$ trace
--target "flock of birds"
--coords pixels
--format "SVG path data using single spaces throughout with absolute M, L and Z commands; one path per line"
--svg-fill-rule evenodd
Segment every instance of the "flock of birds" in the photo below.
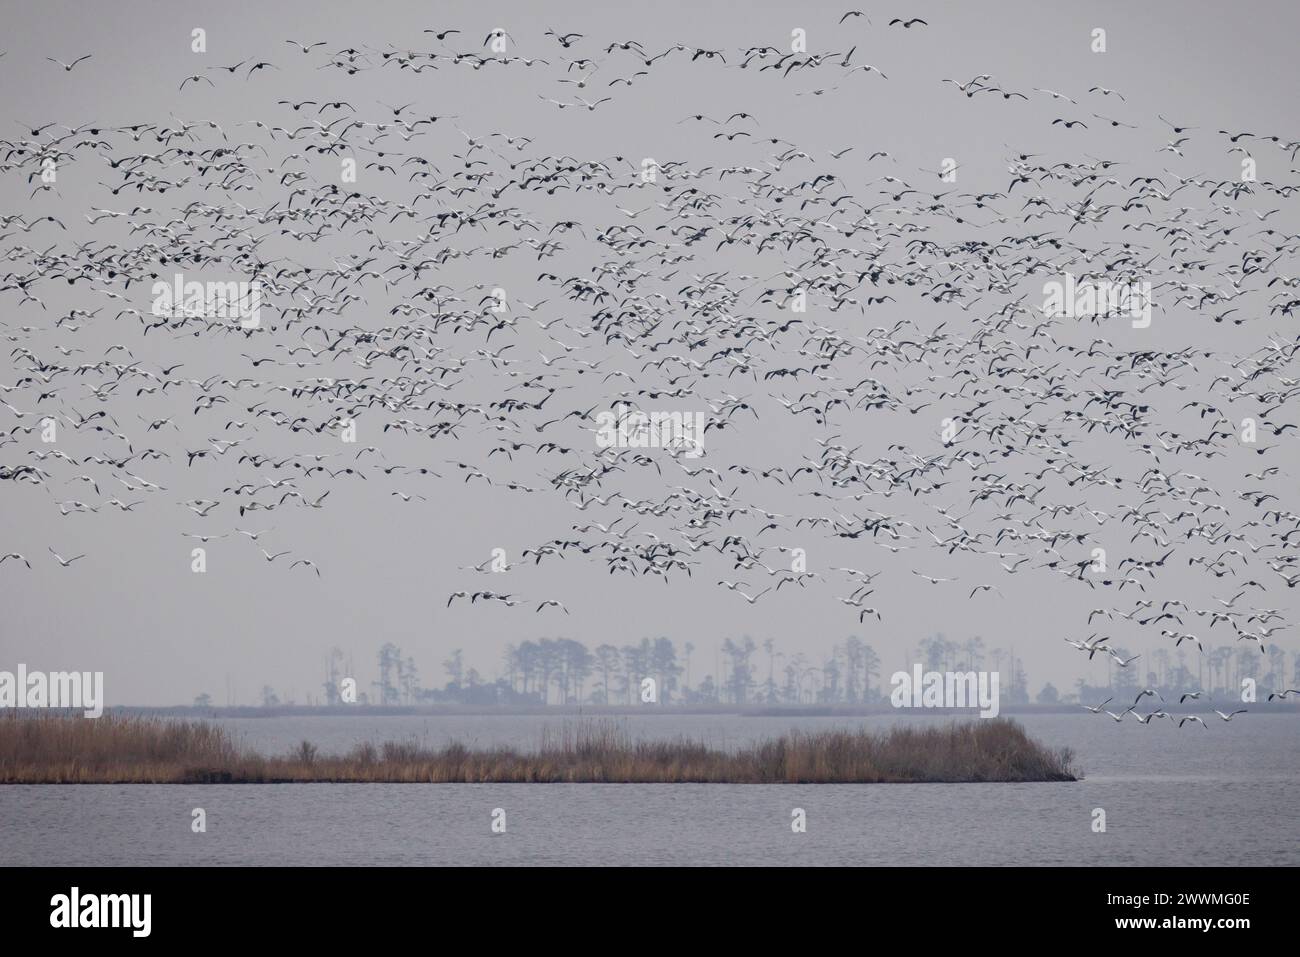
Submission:
M 1132 714 L 1139 724 L 1149 724 L 1153 718 L 1165 718 L 1176 723 L 1179 728 L 1190 722 L 1206 727 L 1204 719 L 1194 714 L 1175 716 L 1161 707 L 1145 714 L 1140 713 L 1136 710 L 1138 705 L 1145 697 L 1152 696 L 1157 697 L 1162 704 L 1166 703 L 1162 694 L 1156 689 L 1144 688 L 1135 696 L 1134 703 L 1118 713 L 1109 710 L 1104 707 L 1113 700 L 1113 696 L 1106 699 L 1096 706 L 1084 706 L 1084 709 L 1094 714 L 1104 713 L 1117 723 L 1122 722 L 1127 715 Z M 1248 709 L 1239 708 L 1226 713 L 1217 709 L 1212 709 L 1212 713 L 1225 722 L 1230 722 L 1235 715 L 1248 713 Z M 1283 691 L 1269 693 L 1266 700 L 1285 699 L 1292 695 L 1300 695 L 1300 690 L 1288 689 Z M 1205 692 L 1197 691 L 1181 693 L 1178 704 L 1183 705 L 1189 700 L 1199 700 Z
M 1036 577 L 1097 596 L 1091 613 L 1154 648 L 1226 637 L 1264 650 L 1292 625 L 1285 603 L 1300 580 L 1300 517 L 1283 502 L 1300 379 L 1292 314 L 1300 304 L 1299 237 L 1271 221 L 1299 187 L 1296 139 L 1278 133 L 1210 129 L 1141 116 L 1125 93 L 1093 84 L 1079 91 L 1013 90 L 990 74 L 928 81 L 1009 111 L 1044 105 L 1041 138 L 1072 137 L 1059 154 L 1010 148 L 1003 188 L 972 192 L 935 169 L 864 144 L 805 151 L 788 130 L 766 131 L 754 104 L 680 118 L 671 151 L 650 166 L 622 154 L 573 156 L 557 143 L 427 112 L 421 81 L 469 85 L 479 71 L 528 71 L 533 108 L 601 112 L 663 71 L 746 71 L 809 96 L 897 82 L 857 53 L 881 29 L 920 43 L 930 22 L 844 13 L 838 53 L 671 45 L 550 30 L 525 45 L 505 30 L 425 29 L 409 49 L 284 39 L 275 52 L 200 69 L 179 81 L 177 96 L 262 84 L 267 113 L 233 128 L 203 118 L 30 124 L 0 143 L 0 176 L 31 188 L 22 209 L 0 215 L 0 320 L 10 365 L 0 382 L 0 479 L 49 492 L 53 563 L 72 567 L 75 515 L 175 508 L 190 541 L 245 537 L 266 561 L 322 575 L 316 560 L 262 544 L 253 513 L 330 507 L 334 490 L 378 487 L 403 503 L 436 502 L 440 486 L 474 484 L 582 510 L 565 535 L 527 543 L 514 563 L 466 566 L 466 576 L 579 560 L 611 574 L 709 582 L 751 605 L 787 592 L 863 623 L 902 614 L 875 580 L 909 575 L 951 601 L 990 601 L 1004 583 Z M 1160 325 L 1186 333 L 1177 343 L 1128 331 L 1123 317 L 1046 315 L 1039 289 L 1069 271 L 1081 282 L 1150 283 Z M 177 272 L 260 283 L 266 318 L 254 329 L 228 318 L 151 311 L 149 289 Z M 593 415 L 621 403 L 638 410 L 701 410 L 706 421 L 703 453 L 596 445 Z M 414 85 L 407 103 L 280 95 L 276 83 L 304 67 L 352 84 L 374 73 Z M 564 602 L 474 585 L 446 600 L 568 614 Z M 791 562 L 821 541 L 852 549 L 857 567 Z M 91 53 L 52 63 L 80 83 L 104 83 Z M 1096 634 L 1068 642 L 1082 654 L 1132 665 Z M 529 290 L 496 291 L 502 260 L 533 277 Z M 1116 131 L 1148 139 L 1147 153 L 1107 152 Z M 1181 168 L 1192 145 L 1219 160 L 1216 174 Z M 762 440 L 783 416 L 808 448 Z M 71 180 L 99 197 L 71 213 L 63 189 Z M 233 365 L 200 374 L 205 355 L 230 343 Z M 1224 173 L 1247 155 L 1267 173 L 1251 182 Z M 0 576 L 36 560 L 0 546 Z M 40 440 L 52 420 L 84 451 Z M 340 183 L 339 161 L 357 157 L 357 183 Z M 1241 442 L 1242 419 L 1258 422 L 1258 443 Z M 338 442 L 352 422 L 365 436 L 356 446 Z

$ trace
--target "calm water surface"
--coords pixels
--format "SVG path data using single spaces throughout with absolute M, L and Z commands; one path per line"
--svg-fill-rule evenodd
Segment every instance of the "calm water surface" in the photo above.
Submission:
M 1300 714 L 1257 714 L 1226 724 L 1215 718 L 1209 728 L 1122 724 L 1083 715 L 1025 715 L 1016 719 L 1047 745 L 1073 747 L 1086 780 L 1074 784 L 870 785 L 379 785 L 43 786 L 0 787 L 0 864 L 111 865 L 179 864 L 422 865 L 638 864 L 653 865 L 1046 865 L 1177 865 L 1300 864 Z M 414 739 L 433 745 L 454 739 L 477 745 L 535 746 L 543 726 L 558 730 L 565 719 L 530 716 L 230 719 L 223 721 L 247 744 L 267 752 L 284 751 L 305 738 L 332 752 L 364 740 Z M 819 718 L 664 715 L 619 719 L 638 738 L 688 737 L 728 748 L 788 731 L 934 721 L 923 717 Z M 792 834 L 789 815 L 798 806 L 807 812 L 807 833 Z M 191 810 L 206 810 L 208 833 L 190 832 Z M 489 825 L 495 808 L 505 810 L 507 833 L 493 834 Z M 1105 809 L 1107 832 L 1092 833 L 1092 810 Z

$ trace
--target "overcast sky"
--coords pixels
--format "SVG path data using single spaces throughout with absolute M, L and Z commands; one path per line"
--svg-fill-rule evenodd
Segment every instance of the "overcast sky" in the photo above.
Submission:
M 273 149 L 262 192 L 111 196 L 101 185 L 121 176 L 85 155 L 59 169 L 58 194 L 32 196 L 26 170 L 0 172 L 0 208 L 8 215 L 61 217 L 67 233 L 48 227 L 0 240 L 0 246 L 145 241 L 114 224 L 87 225 L 90 209 L 150 205 L 163 223 L 188 201 L 266 206 L 284 197 L 278 165 L 291 148 L 242 123 L 305 124 L 277 99 L 348 100 L 363 120 L 390 120 L 392 105 L 443 117 L 432 135 L 378 147 L 420 155 L 450 171 L 467 140 L 497 131 L 535 138 L 523 155 L 678 160 L 694 167 L 763 162 L 771 148 L 713 140 L 714 128 L 680 121 L 689 113 L 753 112 L 761 130 L 815 155 L 854 146 L 837 168 L 855 195 L 885 171 L 940 192 L 934 171 L 946 156 L 958 160 L 960 191 L 1006 191 L 1008 158 L 1017 151 L 1082 162 L 1091 154 L 1122 162 L 1121 180 L 1175 166 L 1182 174 L 1237 179 L 1240 159 L 1205 138 L 1219 128 L 1294 136 L 1298 8 L 1291 3 L 1103 2 L 1081 6 L 1024 2 L 871 5 L 871 24 L 836 22 L 847 7 L 666 1 L 542 14 L 539 3 L 3 4 L 1 137 L 21 137 L 41 123 L 117 125 L 215 120 L 232 142 L 255 140 Z M 362 416 L 356 447 L 332 437 L 261 431 L 246 446 L 271 456 L 381 449 L 365 462 L 437 468 L 444 480 L 371 478 L 301 484 L 330 496 L 321 510 L 288 507 L 238 518 L 224 489 L 250 478 L 228 455 L 187 466 L 183 450 L 200 448 L 255 399 L 196 416 L 191 392 L 115 398 L 106 405 L 137 445 L 169 449 L 174 460 L 130 466 L 166 488 L 134 510 L 60 515 L 56 500 L 99 501 L 63 467 L 53 488 L 9 482 L 0 487 L 0 552 L 23 552 L 35 567 L 0 566 L 0 668 L 104 670 L 109 704 L 184 704 L 203 691 L 223 702 L 228 674 L 248 704 L 263 683 L 300 700 L 317 693 L 329 647 L 354 655 L 363 687 L 373 680 L 375 649 L 391 640 L 417 659 L 425 684 L 442 683 L 440 662 L 456 647 L 486 676 L 496 675 L 505 644 L 545 636 L 622 644 L 658 634 L 697 646 L 692 680 L 712 671 L 716 644 L 745 634 L 817 660 L 851 633 L 873 644 L 889 671 L 910 666 L 907 650 L 935 631 L 1017 651 L 1035 689 L 1044 681 L 1104 680 L 1104 663 L 1086 672 L 1061 636 L 1083 637 L 1097 595 L 1055 576 L 998 576 L 997 565 L 927 547 L 893 555 L 862 540 L 832 540 L 811 531 L 769 533 L 762 541 L 806 548 L 813 572 L 837 565 L 883 571 L 871 601 L 887 613 L 861 626 L 834 586 L 786 587 L 751 606 L 714 583 L 728 572 L 715 561 L 687 580 L 614 575 L 577 555 L 491 577 L 461 570 L 504 548 L 509 559 L 585 520 L 608 522 L 618 511 L 580 511 L 546 485 L 559 459 L 487 457 L 490 436 L 437 440 L 379 432 L 383 417 Z M 604 58 L 607 43 L 634 37 L 656 52 L 675 42 L 730 51 L 761 44 L 788 49 L 791 29 L 806 28 L 810 53 L 848 50 L 889 77 L 854 74 L 840 90 L 813 96 L 841 72 L 786 77 L 678 61 L 636 81 L 596 111 L 556 109 L 538 97 L 573 98 L 560 70 L 375 70 L 350 77 L 283 43 L 285 39 L 379 49 L 439 49 L 423 28 L 461 28 L 456 48 L 475 51 L 494 26 L 508 29 L 514 54 L 560 61 L 563 52 L 544 30 L 585 33 L 583 53 Z M 146 336 L 119 308 L 149 309 L 147 289 L 135 286 L 121 304 L 78 287 L 49 294 L 46 310 L 0 295 L 0 327 L 7 335 L 0 380 L 10 385 L 25 373 L 14 346 L 54 358 L 56 345 L 86 351 L 68 362 L 94 361 L 118 342 L 150 368 L 185 363 L 179 375 L 301 379 L 366 373 L 350 362 L 310 369 L 254 368 L 244 355 L 286 357 L 272 343 L 302 344 L 296 333 L 279 338 Z M 753 395 L 760 413 L 709 439 L 708 465 L 794 466 L 819 453 L 819 436 L 768 396 L 794 387 L 739 379 L 711 383 L 709 395 Z M 558 302 L 538 272 L 577 275 L 591 264 L 591 246 L 574 239 L 565 254 L 540 264 L 534 254 L 448 264 L 428 281 L 497 287 L 583 329 L 597 306 Z M 1283 323 L 1214 329 L 1159 314 L 1151 330 L 1081 328 L 1078 342 L 1103 334 L 1119 349 L 1192 345 L 1244 356 Z M 1121 91 L 1127 100 L 1088 98 L 1085 108 L 1140 126 L 1081 137 L 1050 124 L 1062 107 L 1040 94 L 1027 103 L 963 96 L 942 78 L 967 79 L 985 72 L 1015 91 L 1049 88 L 1082 100 L 1096 84 Z M 869 459 L 902 442 L 922 455 L 939 453 L 939 409 L 844 419 L 841 442 Z M 812 316 L 847 335 L 905 320 L 926 331 L 967 314 L 903 296 L 884 309 Z M 616 198 L 518 195 L 512 200 L 550 223 L 571 217 L 593 232 L 622 219 Z M 208 544 L 208 573 L 191 573 L 189 532 L 229 534 L 234 527 L 270 530 L 260 544 L 316 562 L 322 575 L 266 560 L 239 535 Z M 628 380 L 601 381 L 560 368 L 553 415 L 614 400 Z M 477 587 L 563 601 L 571 612 L 446 604 L 452 591 Z M 480 362 L 456 394 L 459 401 L 498 401 L 516 381 Z M 256 74 L 177 88 L 185 76 L 250 58 L 277 64 Z M 756 267 L 705 242 L 682 274 Z M 1204 132 L 1183 160 L 1155 153 L 1172 135 L 1156 114 Z M 638 472 L 625 494 L 663 497 L 687 478 L 666 460 L 661 484 Z M 380 286 L 346 320 L 370 329 L 394 321 Z M 477 464 L 497 476 L 540 488 L 531 494 L 464 480 L 452 460 Z M 1253 456 L 1195 464 L 1229 494 Z M 322 266 L 347 247 L 283 242 L 266 248 Z M 811 506 L 786 488 L 748 489 L 753 502 L 778 513 Z M 359 190 L 410 200 L 407 179 L 363 170 Z M 66 377 L 58 408 L 88 414 L 99 407 L 83 380 Z M 536 372 L 548 339 L 522 320 L 515 353 Z M 1133 528 L 1116 523 L 1096 533 L 1116 559 L 1153 550 L 1128 544 Z M 927 584 L 911 570 L 998 585 L 1005 598 Z M 1210 588 L 1181 561 L 1167 571 L 1162 597 Z M 58 447 L 76 458 L 104 452 L 103 438 L 67 430 Z M 39 437 L 21 434 L 0 448 L 0 465 L 30 462 Z M 610 59 L 583 95 L 594 100 L 634 67 Z M 1294 490 L 1295 433 L 1268 463 L 1283 467 L 1275 488 Z M 897 498 L 862 504 L 935 524 L 927 506 Z M 309 156 L 288 165 L 330 183 L 338 160 Z M 179 503 L 199 497 L 224 501 L 221 511 L 203 520 Z M 592 453 L 592 438 L 571 420 L 556 437 Z M 885 27 L 895 13 L 928 18 L 926 30 Z M 1089 243 L 1125 240 L 1115 223 L 1088 231 Z M 97 319 L 55 328 L 57 317 L 102 306 Z M 127 494 L 105 470 L 86 469 L 104 481 L 102 500 Z M 1260 599 L 1292 617 L 1294 590 Z M 182 431 L 145 432 L 145 421 L 174 416 Z M 661 401 L 664 409 L 708 411 L 700 398 Z M 89 54 L 94 56 L 70 73 L 45 60 Z M 1107 29 L 1108 53 L 1089 51 L 1091 28 Z M 192 28 L 207 30 L 208 53 L 190 52 Z M 1296 232 L 1295 212 L 1287 208 L 1269 225 Z M 88 557 L 62 569 L 46 549 Z M 639 369 L 615 344 L 610 368 Z M 1135 479 L 1144 466 L 1129 456 L 1114 467 Z M 888 150 L 895 166 L 865 165 L 874 150 Z M 1116 627 L 1116 644 L 1154 650 Z M 957 487 L 945 501 L 960 509 L 971 496 Z M 1106 441 L 1097 438 L 1095 465 L 1108 465 Z M 589 359 L 600 355 L 599 336 L 582 342 Z M 1287 170 L 1260 168 L 1260 178 L 1286 179 Z M 29 409 L 32 392 L 3 397 Z M 403 503 L 392 490 L 427 496 Z M 0 410 L 5 432 L 19 421 Z M 488 241 L 461 234 L 464 247 Z

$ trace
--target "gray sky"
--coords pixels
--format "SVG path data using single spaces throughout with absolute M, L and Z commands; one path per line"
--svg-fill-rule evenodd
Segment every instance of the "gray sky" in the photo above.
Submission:
M 137 448 L 166 449 L 173 459 L 127 466 L 167 490 L 129 495 L 108 468 L 46 461 L 50 482 L 0 486 L 0 551 L 24 553 L 35 567 L 0 565 L 0 667 L 104 670 L 109 704 L 183 703 L 205 690 L 221 701 L 228 672 L 246 704 L 261 685 L 316 694 L 325 653 L 334 644 L 356 656 L 363 684 L 372 679 L 374 649 L 391 640 L 416 657 L 426 683 L 441 683 L 439 662 L 457 646 L 484 675 L 494 674 L 505 643 L 546 636 L 619 644 L 661 634 L 697 646 L 693 680 L 712 669 L 715 644 L 746 633 L 817 660 L 850 633 L 871 642 L 890 671 L 911 665 L 905 651 L 934 631 L 1016 649 L 1036 686 L 1105 676 L 1101 662 L 1085 671 L 1060 636 L 1086 637 L 1088 609 L 1117 602 L 1046 571 L 1008 576 L 991 556 L 951 556 L 927 542 L 899 554 L 793 523 L 797 515 L 834 514 L 809 489 L 739 480 L 727 465 L 796 468 L 830 435 L 868 460 L 900 443 L 920 455 L 939 455 L 942 408 L 834 416 L 828 429 L 784 412 L 778 400 L 818 388 L 816 381 L 709 376 L 691 398 L 642 399 L 644 408 L 701 411 L 724 393 L 750 398 L 761 416 L 736 414 L 733 428 L 709 434 L 705 459 L 743 501 L 790 517 L 786 527 L 750 540 L 806 548 L 812 572 L 843 565 L 880 573 L 869 601 L 884 617 L 861 626 L 841 580 L 784 588 L 752 605 L 714 583 L 739 574 L 714 553 L 688 579 L 614 575 L 579 553 L 495 576 L 463 571 L 503 547 L 509 559 L 582 523 L 619 518 L 682 545 L 670 522 L 613 508 L 579 510 L 548 486 L 547 475 L 595 462 L 593 438 L 570 419 L 545 434 L 575 454 L 491 456 L 493 437 L 477 426 L 440 440 L 380 431 L 393 417 L 367 409 L 354 447 L 326 434 L 290 433 L 244 411 L 258 401 L 322 422 L 330 410 L 272 389 L 311 378 L 400 374 L 391 361 L 362 370 L 352 354 L 304 369 L 249 362 L 320 341 L 280 327 L 254 338 L 150 332 L 118 309 L 149 310 L 148 287 L 134 285 L 120 302 L 84 285 L 39 291 L 47 311 L 3 292 L 1 381 L 12 386 L 28 368 L 15 347 L 58 361 L 57 347 L 86 350 L 61 362 L 96 362 L 117 342 L 150 371 L 184 362 L 178 377 L 252 376 L 267 386 L 230 391 L 230 405 L 197 414 L 191 388 L 137 397 L 134 379 L 101 403 L 87 389 L 108 377 L 63 375 L 41 414 L 108 411 Z M 231 142 L 259 142 L 260 189 L 109 194 L 121 176 L 86 149 L 58 169 L 57 192 L 31 196 L 30 166 L 0 172 L 0 210 L 26 218 L 58 215 L 67 232 L 47 224 L 0 239 L 0 247 L 146 242 L 119 222 L 87 224 L 89 210 L 152 206 L 161 224 L 189 201 L 263 207 L 288 198 L 282 172 L 302 168 L 314 183 L 338 182 L 338 162 L 241 122 L 298 127 L 319 118 L 315 105 L 296 113 L 276 100 L 347 100 L 362 121 L 390 121 L 394 104 L 442 117 L 428 136 L 384 139 L 375 150 L 423 157 L 452 173 L 467 141 L 496 131 L 535 138 L 521 153 L 497 144 L 502 156 L 679 161 L 691 167 L 761 164 L 775 152 L 758 134 L 795 143 L 864 203 L 877 202 L 885 173 L 929 192 L 1006 192 L 1014 152 L 1040 154 L 1040 163 L 1113 159 L 1120 182 L 1170 169 L 1186 176 L 1236 180 L 1241 166 L 1216 129 L 1293 137 L 1297 7 L 1282 3 L 1101 3 L 897 4 L 929 27 L 889 28 L 887 7 L 838 26 L 841 7 L 670 2 L 543 14 L 531 3 L 198 5 L 4 4 L 2 137 L 26 137 L 20 125 L 218 122 Z M 538 372 L 559 388 L 546 418 L 616 401 L 619 388 L 663 387 L 667 378 L 586 332 L 597 306 L 565 300 L 537 274 L 581 275 L 611 255 L 588 240 L 655 199 L 651 193 L 513 193 L 501 199 L 544 224 L 576 219 L 588 238 L 564 234 L 564 251 L 541 262 L 530 251 L 453 261 L 425 278 L 463 290 L 477 282 L 542 307 L 486 344 L 519 361 L 509 368 L 475 360 L 444 399 L 486 404 Z M 1102 335 L 1118 350 L 1192 347 L 1239 358 L 1294 328 L 1257 293 L 1238 302 L 1252 322 L 1215 328 L 1203 314 L 1168 306 L 1148 330 L 1084 325 L 1057 338 L 1083 345 Z M 238 518 L 230 487 L 259 478 L 237 454 L 339 453 L 334 469 L 368 445 L 367 479 L 315 477 L 296 484 L 310 499 L 331 491 L 321 510 L 287 506 Z M 482 52 L 483 35 L 500 25 L 513 37 L 510 54 L 550 59 L 548 67 L 333 70 L 322 52 L 356 48 Z M 905 319 L 922 335 L 947 323 L 948 332 L 1016 297 L 989 295 L 969 312 L 890 289 L 899 301 L 835 314 L 814 300 L 806 317 L 851 338 Z M 1168 458 L 1205 479 L 1241 518 L 1259 515 L 1231 500 L 1244 472 L 1271 464 L 1282 472 L 1249 488 L 1294 489 L 1295 431 L 1264 458 L 1238 448 L 1220 459 Z M 740 49 L 767 44 L 786 50 L 793 28 L 807 29 L 809 53 L 848 51 L 889 77 L 827 69 L 791 73 L 735 69 Z M 839 505 L 861 516 L 870 507 L 943 532 L 933 505 L 970 510 L 970 472 L 955 471 L 952 487 L 925 501 L 902 493 Z M 694 275 L 724 269 L 765 278 L 782 268 L 779 250 L 759 256 L 703 241 L 677 278 L 645 286 L 671 295 Z M 1215 581 L 1185 561 L 1211 548 L 1177 541 L 1178 556 L 1146 598 L 1231 598 L 1244 574 Z M 727 51 L 728 66 L 674 56 L 625 88 L 607 84 L 642 67 L 607 43 L 634 37 L 655 53 L 674 43 Z M 366 256 L 370 238 L 352 231 L 316 245 L 271 235 L 262 251 L 328 269 L 333 255 Z M 1077 434 L 1076 456 L 1135 482 L 1152 460 L 1111 437 Z M 642 470 L 609 479 L 600 491 L 663 501 L 675 485 L 708 488 L 663 459 L 663 479 Z M 1047 227 L 1020 222 L 1020 206 L 1036 189 L 1021 187 L 998 207 L 1013 218 L 1005 227 L 944 224 L 935 237 L 995 239 Z M 370 281 L 361 302 L 323 324 L 379 329 L 400 297 Z M 1178 404 L 1204 398 L 1217 368 L 1210 366 L 1160 402 L 1162 425 L 1205 427 Z M 1112 560 L 1163 553 L 1116 519 L 1089 531 Z M 680 122 L 689 112 L 721 117 L 740 110 L 755 114 L 752 140 L 713 140 L 714 125 Z M 407 203 L 417 191 L 401 165 L 397 177 L 363 168 L 357 190 Z M 1116 511 L 1142 495 L 1055 487 L 1049 501 Z M 893 390 L 936 387 L 919 366 L 874 371 L 863 361 L 846 374 L 877 375 Z M 317 563 L 322 575 L 267 560 L 232 528 L 271 529 L 259 543 Z M 940 80 L 982 74 L 1031 101 L 964 95 Z M 67 429 L 57 447 L 78 459 L 117 448 L 96 432 Z M 1134 214 L 1075 231 L 1091 247 L 1152 237 L 1119 230 Z M 531 600 L 515 608 L 446 602 L 455 589 L 508 591 Z M 563 83 L 562 53 L 604 60 L 584 91 Z M 1293 618 L 1295 594 L 1266 569 L 1268 590 L 1247 600 Z M 185 451 L 241 434 L 230 419 L 250 421 L 245 446 L 186 465 Z M 1272 146 L 1259 151 L 1260 179 L 1294 183 L 1287 155 Z M 1267 225 L 1296 232 L 1295 208 L 1277 196 L 1240 201 L 1243 210 L 1283 208 Z M 699 185 L 729 197 L 726 215 L 755 203 L 740 176 Z M 232 535 L 208 545 L 208 573 L 192 574 L 186 532 Z M 1114 643 L 1150 654 L 1159 633 L 1110 623 Z M 603 381 L 569 361 L 543 366 L 563 349 L 634 377 Z M 1183 158 L 1155 152 L 1174 136 L 1157 115 L 1197 128 Z M 0 445 L 0 465 L 32 464 L 37 435 Z M 249 58 L 277 64 L 246 79 L 207 70 Z M 435 343 L 462 357 L 483 346 L 481 335 L 441 336 Z M 554 107 L 540 98 L 616 97 L 593 111 Z M 380 465 L 436 468 L 443 480 L 383 476 Z M 466 249 L 519 237 L 464 231 L 450 243 Z M 35 388 L 0 395 L 19 411 L 37 410 Z M 801 363 L 794 337 L 760 366 Z M 499 484 L 465 483 L 456 460 L 483 468 Z M 198 497 L 223 503 L 205 519 L 178 504 Z M 389 241 L 417 235 L 415 226 L 374 222 Z M 960 163 L 955 186 L 933 174 L 945 156 Z M 115 133 L 113 154 L 157 150 Z M 60 515 L 58 500 L 97 504 L 99 512 Z M 71 310 L 100 308 L 94 320 L 54 325 Z M 1016 482 L 1038 470 L 1024 457 L 1006 464 Z M 1089 51 L 1091 28 L 1107 29 L 1108 53 Z M 1204 192 L 1196 193 L 1192 221 L 1214 215 Z M 564 51 L 545 30 L 586 34 Z M 207 30 L 208 53 L 190 52 L 192 28 Z M 1057 115 L 1086 119 L 1087 132 L 1051 125 Z M 532 610 L 545 597 L 562 600 L 571 613 Z M 284 39 L 330 43 L 304 56 Z M 113 495 L 145 503 L 126 513 L 106 503 Z M 70 59 L 94 54 L 69 73 L 44 58 Z M 462 29 L 443 46 L 422 29 Z M 62 569 L 46 549 L 87 558 Z M 1080 102 L 1072 107 L 1032 90 L 1055 89 Z M 146 421 L 172 417 L 179 426 L 147 432 Z M 0 428 L 32 423 L 0 409 Z M 1108 130 L 1095 112 L 1139 127 Z M 1037 304 L 1041 277 L 1018 288 Z M 1214 262 L 1233 263 L 1242 250 L 1220 249 Z M 1126 99 L 1087 93 L 1095 85 L 1120 91 Z M 533 319 L 561 319 L 548 337 Z M 1003 592 L 966 597 L 984 581 Z M 911 570 L 959 582 L 927 584 Z M 987 531 L 996 509 L 971 521 Z M 73 476 L 97 477 L 102 495 Z M 1290 626 L 1275 637 L 1296 650 Z

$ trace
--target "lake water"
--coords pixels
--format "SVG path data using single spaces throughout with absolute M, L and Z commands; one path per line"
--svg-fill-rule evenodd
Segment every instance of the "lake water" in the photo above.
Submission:
M 762 865 L 1300 865 L 1300 714 L 1256 714 L 1199 726 L 1116 724 L 1102 714 L 1017 716 L 1032 735 L 1052 747 L 1072 746 L 1086 779 L 1070 784 L 702 785 L 392 785 L 0 786 L 0 864 L 105 865 Z M 305 737 L 329 753 L 366 740 L 416 739 L 435 746 L 453 738 L 474 745 L 534 746 L 542 727 L 560 728 L 566 718 L 503 716 L 373 717 L 296 717 L 223 720 L 246 743 L 265 752 L 285 751 Z M 686 736 L 729 748 L 789 731 L 943 720 L 921 716 L 787 717 L 640 715 L 622 719 L 633 736 L 651 738 Z M 207 833 L 191 833 L 191 811 L 200 806 L 207 814 Z M 791 832 L 791 810 L 806 811 L 807 833 Z M 1106 811 L 1106 833 L 1092 831 L 1093 808 Z M 505 811 L 506 833 L 491 832 L 493 810 Z

